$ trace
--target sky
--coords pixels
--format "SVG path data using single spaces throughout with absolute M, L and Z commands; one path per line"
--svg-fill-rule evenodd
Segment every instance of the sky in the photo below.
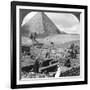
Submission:
M 69 13 L 54 13 L 48 12 L 44 12 L 54 23 L 58 28 L 60 31 L 63 31 L 67 33 L 72 33 L 79 34 L 80 32 L 80 22 L 77 17 L 73 14 Z M 39 12 L 31 12 L 27 14 L 24 18 L 22 22 L 22 26 L 30 20 L 34 15 L 38 13 Z

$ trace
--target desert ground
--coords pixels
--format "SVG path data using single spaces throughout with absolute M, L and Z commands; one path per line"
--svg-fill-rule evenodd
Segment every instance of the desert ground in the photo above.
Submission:
M 21 77 L 19 78 L 23 79 L 38 78 L 48 78 L 55 77 L 56 73 L 57 73 L 58 69 L 57 65 L 59 65 L 60 69 L 60 73 L 58 77 L 62 77 L 75 76 L 79 76 L 80 74 L 80 35 L 74 34 L 60 34 L 56 35 L 52 35 L 48 36 L 45 38 L 36 38 L 35 42 L 33 43 L 32 39 L 31 39 L 27 37 L 21 37 L 21 50 L 20 57 L 21 55 L 20 62 L 20 67 L 21 67 L 20 71 L 21 71 L 20 73 Z

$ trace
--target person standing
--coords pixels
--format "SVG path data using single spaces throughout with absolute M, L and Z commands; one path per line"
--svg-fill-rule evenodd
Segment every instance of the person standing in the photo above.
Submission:
M 55 79 L 56 78 L 60 77 L 61 73 L 61 68 L 59 64 L 57 66 L 57 70 L 55 75 Z
M 39 63 L 40 65 L 38 58 L 37 58 L 34 65 L 34 71 L 35 73 L 39 73 Z

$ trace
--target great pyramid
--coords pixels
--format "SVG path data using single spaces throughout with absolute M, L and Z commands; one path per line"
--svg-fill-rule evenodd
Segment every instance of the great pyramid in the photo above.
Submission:
M 35 15 L 29 20 L 28 21 L 28 22 L 24 24 L 21 28 L 21 30 L 22 34 L 26 36 L 30 36 L 31 32 L 36 32 L 38 35 L 38 37 L 44 37 L 55 34 L 59 34 L 62 33 L 56 26 L 50 18 L 43 12 L 37 12 L 36 15 Z

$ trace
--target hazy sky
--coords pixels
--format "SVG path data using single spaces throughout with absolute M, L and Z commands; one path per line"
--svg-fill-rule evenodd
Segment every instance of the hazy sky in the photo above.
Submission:
M 69 33 L 80 33 L 80 22 L 74 14 L 66 13 L 57 13 L 45 12 L 45 13 L 54 23 L 59 29 L 59 30 Z M 28 19 L 29 21 L 34 15 L 38 13 L 39 12 L 31 12 L 25 16 L 22 22 L 22 27 L 27 21 L 28 23 Z

